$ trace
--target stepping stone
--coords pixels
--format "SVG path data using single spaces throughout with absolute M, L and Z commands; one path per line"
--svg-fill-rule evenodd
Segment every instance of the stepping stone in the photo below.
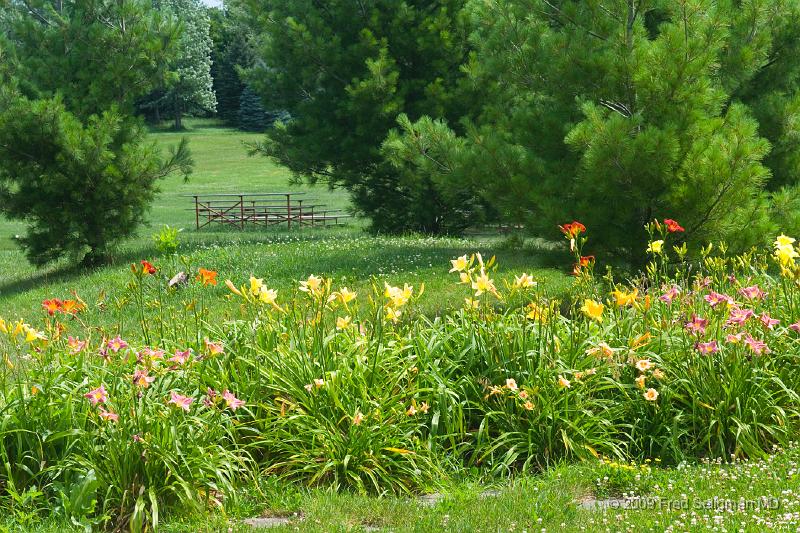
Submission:
M 431 494 L 426 494 L 418 497 L 418 502 L 424 506 L 433 507 L 444 499 L 444 495 L 439 493 L 433 493 Z
M 263 529 L 276 527 L 290 524 L 296 521 L 302 521 L 302 515 L 297 514 L 290 516 L 272 516 L 251 518 L 244 520 L 244 524 L 257 529 Z

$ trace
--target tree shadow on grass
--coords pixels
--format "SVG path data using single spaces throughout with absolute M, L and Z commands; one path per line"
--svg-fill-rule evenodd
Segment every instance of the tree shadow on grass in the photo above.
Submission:
M 565 272 L 570 262 L 569 255 L 556 247 L 538 243 L 509 247 L 502 240 L 459 244 L 443 238 L 440 246 L 431 246 L 426 237 L 410 236 L 403 238 L 383 240 L 377 239 L 374 246 L 355 250 L 346 245 L 348 239 L 371 238 L 365 234 L 350 232 L 327 232 L 315 230 L 273 232 L 253 231 L 238 231 L 209 233 L 195 232 L 181 244 L 180 255 L 193 255 L 214 246 L 222 248 L 259 245 L 298 245 L 343 240 L 340 249 L 332 248 L 318 254 L 303 258 L 303 262 L 289 264 L 280 257 L 268 254 L 261 256 L 254 252 L 244 255 L 244 261 L 255 270 L 268 272 L 274 280 L 294 279 L 313 273 L 320 275 L 349 275 L 355 272 L 366 278 L 372 275 L 386 274 L 388 269 L 394 268 L 400 272 L 432 268 L 446 272 L 449 268 L 448 259 L 480 250 L 485 256 L 496 255 L 503 272 L 550 268 Z M 111 263 L 104 266 L 88 268 L 72 263 L 63 262 L 18 279 L 0 283 L 0 297 L 9 297 L 47 285 L 65 283 L 109 269 L 131 264 L 137 264 L 143 259 L 157 261 L 163 257 L 152 243 L 138 240 L 122 246 L 114 255 Z M 384 267 L 375 272 L 376 265 Z

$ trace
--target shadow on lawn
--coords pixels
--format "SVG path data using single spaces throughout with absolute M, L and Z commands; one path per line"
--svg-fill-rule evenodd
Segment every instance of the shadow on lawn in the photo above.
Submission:
M 193 231 L 184 235 L 180 255 L 191 255 L 215 248 L 246 247 L 260 245 L 270 246 L 314 244 L 342 238 L 342 246 L 316 254 L 310 249 L 308 255 L 292 251 L 303 260 L 288 262 L 279 255 L 248 250 L 240 258 L 235 257 L 227 259 L 251 268 L 256 273 L 269 271 L 269 277 L 277 281 L 303 278 L 311 273 L 326 276 L 338 277 L 356 272 L 364 278 L 380 274 L 376 266 L 387 268 L 396 267 L 404 271 L 432 268 L 446 273 L 449 268 L 449 259 L 480 250 L 487 260 L 492 254 L 497 256 L 501 272 L 519 272 L 535 269 L 551 268 L 564 273 L 571 260 L 566 253 L 547 244 L 533 243 L 512 246 L 502 240 L 457 244 L 443 240 L 441 248 L 425 242 L 426 237 L 414 236 L 394 241 L 376 241 L 376 246 L 354 250 L 347 245 L 347 239 L 369 238 L 361 233 L 312 231 L 286 231 L 266 233 L 262 231 L 238 231 L 207 233 Z M 22 278 L 0 283 L 0 297 L 12 296 L 49 284 L 66 283 L 106 269 L 135 264 L 144 259 L 156 262 L 163 257 L 152 243 L 134 242 L 124 246 L 114 255 L 111 263 L 105 266 L 88 268 L 72 264 L 58 264 Z

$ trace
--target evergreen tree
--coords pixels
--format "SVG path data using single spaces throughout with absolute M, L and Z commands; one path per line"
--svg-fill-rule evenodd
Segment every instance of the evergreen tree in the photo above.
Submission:
M 249 13 L 260 32 L 259 63 L 248 76 L 254 89 L 274 108 L 286 110 L 292 118 L 270 130 L 259 150 L 291 169 L 296 176 L 349 189 L 357 209 L 371 218 L 374 229 L 437 232 L 459 229 L 470 216 L 462 207 L 450 209 L 460 217 L 441 217 L 442 211 L 450 208 L 433 181 L 411 179 L 386 162 L 380 152 L 380 144 L 394 126 L 397 115 L 403 111 L 414 120 L 425 114 L 450 118 L 461 117 L 467 104 L 460 89 L 461 67 L 468 54 L 466 26 L 459 16 L 464 0 L 372 0 L 363 2 L 302 0 L 291 2 L 280 0 L 247 0 Z
M 556 224 L 577 218 L 591 227 L 593 245 L 640 258 L 646 236 L 642 226 L 653 219 L 675 218 L 686 227 L 686 240 L 704 242 L 723 239 L 742 247 L 764 238 L 765 232 L 775 231 L 775 215 L 798 203 L 794 189 L 782 189 L 774 195 L 764 190 L 796 186 L 798 175 L 798 66 L 798 2 L 794 0 L 633 0 L 601 2 L 577 0 L 507 0 L 469 3 L 476 54 L 464 68 L 483 93 L 480 108 L 465 118 L 467 134 L 460 136 L 442 121 L 402 122 L 403 132 L 387 140 L 383 152 L 406 172 L 431 173 L 479 192 L 509 221 L 523 221 L 534 234 L 553 238 Z M 424 158 L 434 153 L 438 164 L 434 169 Z
M 165 13 L 179 19 L 182 29 L 174 62 L 170 66 L 173 77 L 158 105 L 171 110 L 174 118 L 174 129 L 179 130 L 183 128 L 182 119 L 185 114 L 211 112 L 216 111 L 216 100 L 212 85 L 211 68 L 211 51 L 210 22 L 207 10 L 199 0 L 157 0 L 157 5 Z
M 21 243 L 32 263 L 43 264 L 70 253 L 92 265 L 108 258 L 111 245 L 136 231 L 153 196 L 157 180 L 179 168 L 187 173 L 191 162 L 184 141 L 165 161 L 155 143 L 145 141 L 144 125 L 133 116 L 133 102 L 157 84 L 179 35 L 177 27 L 152 10 L 151 4 L 138 0 L 59 1 L 29 0 L 22 2 L 12 1 L 2 20 L 2 38 L 8 51 L 7 75 L 0 87 L 0 210 L 8 217 L 27 221 L 29 228 Z
M 234 4 L 221 9 L 210 9 L 212 49 L 212 62 L 211 73 L 213 81 L 213 88 L 217 102 L 217 115 L 226 122 L 238 126 L 242 93 L 246 86 L 240 74 L 240 70 L 249 68 L 254 65 L 254 51 L 252 47 L 252 37 L 249 29 L 243 22 L 238 10 Z
M 263 105 L 259 97 L 250 87 L 246 86 L 240 96 L 239 118 L 238 122 L 240 129 L 247 131 L 254 131 L 263 132 L 271 123 L 270 118 Z

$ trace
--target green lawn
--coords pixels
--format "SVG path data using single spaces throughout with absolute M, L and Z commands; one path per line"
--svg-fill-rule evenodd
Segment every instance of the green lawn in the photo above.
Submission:
M 635 468 L 636 472 L 599 464 L 583 464 L 555 467 L 542 474 L 523 476 L 501 483 L 466 481 L 455 482 L 426 503 L 416 498 L 383 497 L 377 498 L 288 485 L 267 477 L 243 490 L 236 501 L 226 502 L 225 510 L 211 509 L 204 513 L 181 516 L 167 516 L 158 531 L 174 533 L 234 531 L 238 532 L 259 531 L 244 524 L 247 518 L 260 516 L 289 517 L 291 522 L 267 531 L 381 531 L 404 532 L 454 531 L 465 532 L 528 531 L 632 531 L 796 531 L 800 524 L 800 449 L 794 448 L 766 459 L 726 464 L 714 461 L 680 465 L 676 468 Z M 11 531 L 61 532 L 78 530 L 62 522 L 33 522 L 27 525 L 15 524 L 10 516 L 0 520 L 0 531 L 5 523 Z
M 503 273 L 526 270 L 558 290 L 567 286 L 568 278 L 550 267 L 565 259 L 535 247 L 505 246 L 506 241 L 496 236 L 468 239 L 404 237 L 374 237 L 364 232 L 364 221 L 352 219 L 345 228 L 320 228 L 289 231 L 278 229 L 250 229 L 243 231 L 216 226 L 195 231 L 192 199 L 182 196 L 191 193 L 214 193 L 307 191 L 308 197 L 335 208 L 346 209 L 350 203 L 345 191 L 289 184 L 290 173 L 262 157 L 249 157 L 246 144 L 258 140 L 261 136 L 221 127 L 213 121 L 193 120 L 186 132 L 154 131 L 152 137 L 164 147 L 176 144 L 184 136 L 188 137 L 195 162 L 195 170 L 188 183 L 178 176 L 172 176 L 163 182 L 151 212 L 148 226 L 139 230 L 139 235 L 120 246 L 113 265 L 92 271 L 75 268 L 66 261 L 38 270 L 28 264 L 13 242 L 12 236 L 24 230 L 18 222 L 0 221 L 0 316 L 35 320 L 41 316 L 40 301 L 52 297 L 67 298 L 73 289 L 88 302 L 96 301 L 100 295 L 111 297 L 120 295 L 129 274 L 128 265 L 141 259 L 153 260 L 162 270 L 161 276 L 170 276 L 185 266 L 157 255 L 151 236 L 165 224 L 185 229 L 180 235 L 181 252 L 192 270 L 201 266 L 219 271 L 222 279 L 229 278 L 241 285 L 251 274 L 264 278 L 274 287 L 285 290 L 311 274 L 336 277 L 336 281 L 358 288 L 369 285 L 373 276 L 392 282 L 427 285 L 426 311 L 437 312 L 454 303 L 459 305 L 464 293 L 447 273 L 450 258 L 475 250 L 499 254 Z M 214 294 L 221 299 L 228 292 L 219 286 Z

